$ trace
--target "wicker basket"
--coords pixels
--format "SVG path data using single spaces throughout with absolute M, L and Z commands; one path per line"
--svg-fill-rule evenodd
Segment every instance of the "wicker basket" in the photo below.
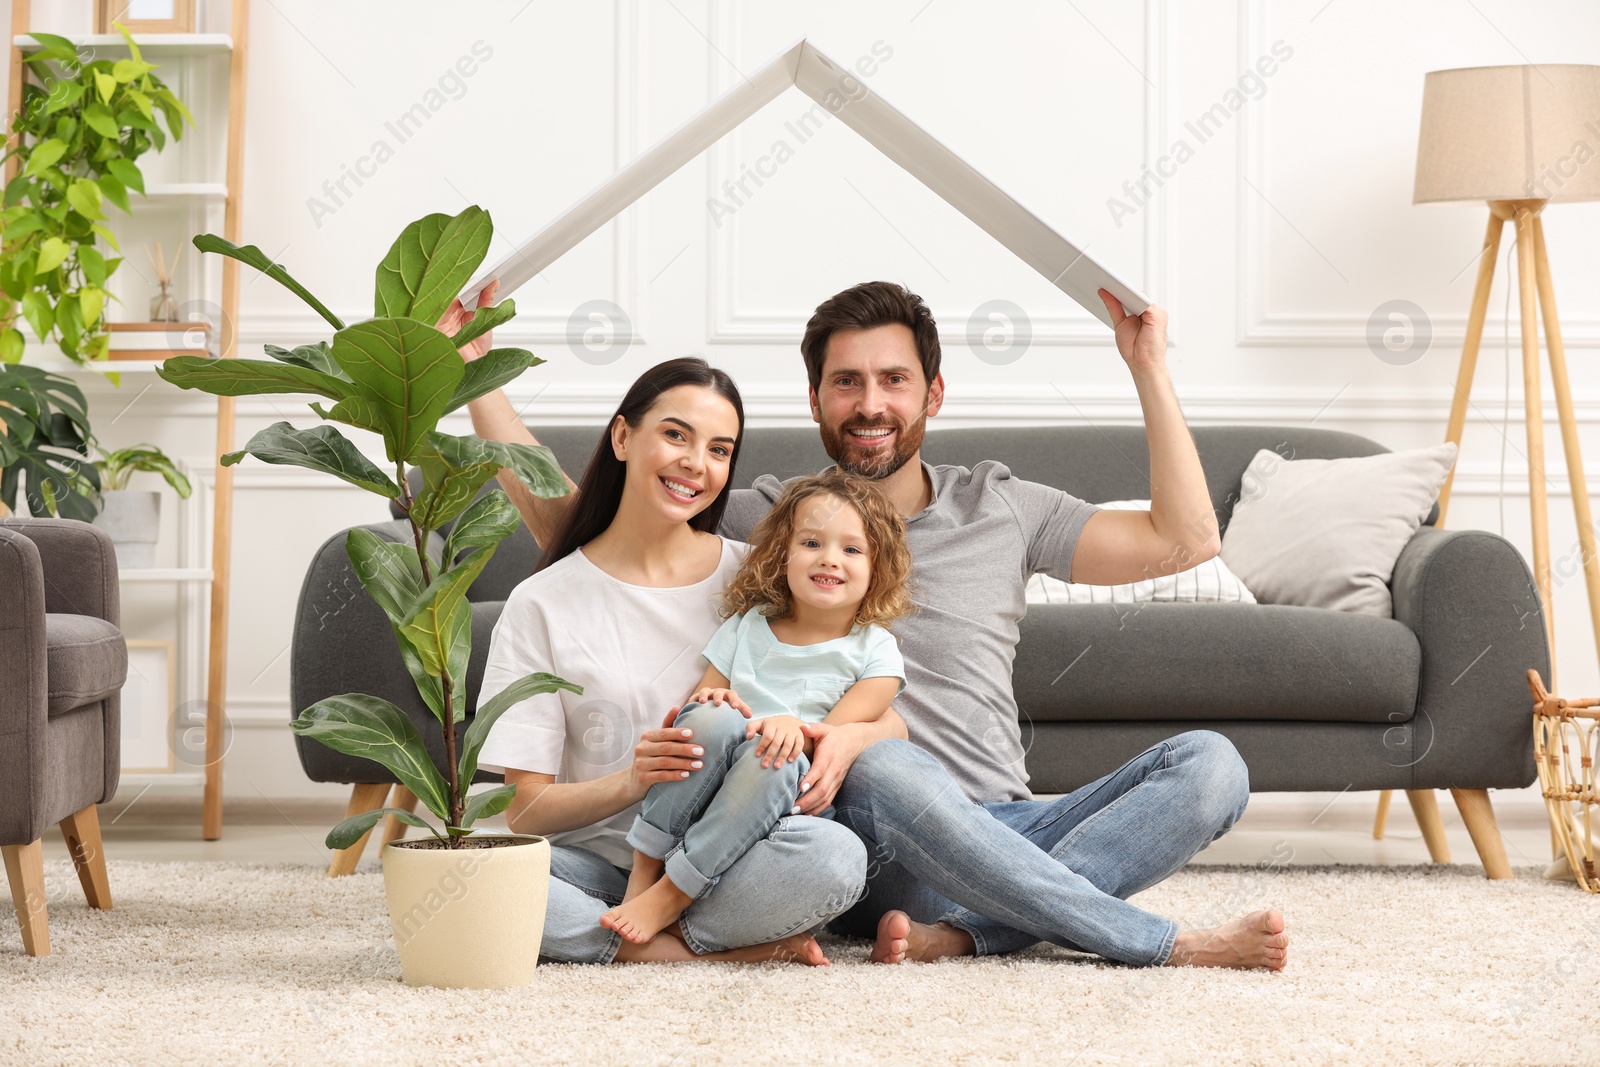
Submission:
M 1528 681 L 1534 697 L 1533 719 L 1536 766 L 1554 836 L 1580 886 L 1589 893 L 1600 893 L 1600 876 L 1596 862 L 1595 809 L 1600 800 L 1596 787 L 1596 764 L 1600 759 L 1600 698 L 1568 701 L 1547 692 L 1537 671 L 1528 670 Z

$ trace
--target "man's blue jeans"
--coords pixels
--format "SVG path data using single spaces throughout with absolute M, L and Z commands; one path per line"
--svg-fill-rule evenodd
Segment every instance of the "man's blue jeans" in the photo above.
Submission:
M 1229 740 L 1213 731 L 1183 733 L 1151 747 L 1115 771 L 1057 800 L 977 803 L 968 799 L 932 754 L 904 740 L 881 741 L 867 748 L 851 769 L 835 801 L 836 819 L 860 835 L 869 853 L 867 897 L 839 923 L 845 932 L 869 937 L 882 913 L 898 908 L 920 923 L 946 922 L 971 934 L 979 955 L 1011 952 L 1044 941 L 1139 966 L 1164 965 L 1173 950 L 1178 924 L 1128 903 L 1125 898 L 1166 879 L 1234 825 L 1249 801 L 1248 769 Z
M 665 862 L 665 873 L 677 888 L 696 901 L 710 892 L 722 874 L 757 842 L 763 839 L 799 800 L 799 784 L 810 765 L 803 753 L 781 767 L 764 767 L 754 753 L 762 738 L 745 738 L 749 721 L 729 704 L 690 703 L 681 710 L 674 724 L 694 729 L 694 740 L 704 749 L 703 768 L 684 779 L 652 785 L 626 839 L 635 850 Z

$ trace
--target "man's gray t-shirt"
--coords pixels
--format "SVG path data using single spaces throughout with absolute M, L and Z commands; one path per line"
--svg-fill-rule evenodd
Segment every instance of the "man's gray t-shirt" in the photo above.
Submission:
M 971 468 L 922 465 L 932 484 L 932 501 L 925 510 L 907 519 L 915 610 L 889 627 L 900 639 L 906 667 L 906 687 L 893 704 L 907 723 L 910 739 L 936 756 L 971 799 L 981 802 L 1031 799 L 1011 677 L 1027 579 L 1038 570 L 1069 581 L 1073 553 L 1084 524 L 1098 508 L 1053 487 L 1013 478 L 1005 465 L 987 460 Z M 743 542 L 783 489 L 776 477 L 764 475 L 748 490 L 732 491 L 718 532 Z

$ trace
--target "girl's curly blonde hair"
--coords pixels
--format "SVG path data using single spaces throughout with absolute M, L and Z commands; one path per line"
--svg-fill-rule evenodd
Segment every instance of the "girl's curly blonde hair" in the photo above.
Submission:
M 721 614 L 726 617 L 756 609 L 774 619 L 789 615 L 794 603 L 787 580 L 788 548 L 797 527 L 803 505 L 818 497 L 835 497 L 852 507 L 862 519 L 871 554 L 871 576 L 868 589 L 855 614 L 854 625 L 875 624 L 886 627 L 913 609 L 909 587 L 911 560 L 904 521 L 873 481 L 835 469 L 814 476 L 798 478 L 788 483 L 776 502 L 752 532 L 750 550 L 724 596 Z

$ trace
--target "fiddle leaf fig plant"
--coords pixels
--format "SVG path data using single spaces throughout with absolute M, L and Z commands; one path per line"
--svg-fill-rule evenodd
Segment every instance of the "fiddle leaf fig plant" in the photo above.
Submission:
M 544 361 L 524 350 L 501 347 L 468 364 L 457 347 L 516 313 L 511 300 L 481 310 L 452 337 L 433 326 L 484 259 L 493 230 L 489 215 L 475 205 L 455 216 L 431 214 L 406 227 L 376 271 L 375 318 L 348 327 L 258 247 L 234 245 L 212 234 L 195 237 L 194 246 L 250 264 L 297 294 L 335 328 L 331 340 L 288 349 L 266 345 L 267 360 L 173 356 L 156 373 L 175 385 L 221 395 L 310 394 L 323 398 L 310 406 L 325 422 L 303 429 L 281 421 L 256 433 L 242 450 L 221 457 L 228 466 L 246 457 L 318 470 L 395 502 L 411 525 L 411 544 L 389 542 L 370 530 L 352 529 L 345 548 L 360 581 L 391 623 L 405 667 L 442 733 L 446 766 L 436 767 L 412 718 L 390 701 L 357 692 L 326 698 L 305 709 L 290 728 L 340 752 L 381 762 L 443 823 L 445 833 L 402 808 L 385 808 L 350 817 L 330 830 L 325 843 L 336 850 L 351 846 L 386 814 L 432 832 L 444 846 L 456 849 L 477 820 L 506 810 L 515 795 L 515 785 L 500 785 L 469 796 L 480 750 L 496 720 L 510 707 L 534 695 L 582 688 L 548 673 L 529 674 L 484 703 L 457 739 L 466 717 L 466 674 L 471 651 L 471 608 L 465 594 L 503 540 L 521 524 L 519 513 L 500 488 L 478 493 L 504 467 L 541 498 L 567 492 L 558 464 L 547 448 L 446 435 L 436 430 L 440 418 Z M 392 473 L 370 459 L 336 428 L 336 422 L 380 434 Z M 414 496 L 407 477 L 407 464 L 421 468 L 422 486 Z
M 137 160 L 148 151 L 163 149 L 168 138 L 181 139 L 185 122 L 194 123 L 186 107 L 154 72 L 130 34 L 118 24 L 130 52 L 129 58 L 85 61 L 69 39 L 40 31 L 32 34 L 42 47 L 25 58 L 44 83 L 27 82 L 11 128 L 12 146 L 0 159 L 18 161 L 18 174 L 5 186 L 0 215 L 3 231 L 0 264 L 0 360 L 16 363 L 23 354 L 24 338 L 16 323 L 19 311 L 41 341 L 55 341 L 64 355 L 78 362 L 107 358 L 110 338 L 105 329 L 107 282 L 123 261 L 97 249 L 99 239 L 119 252 L 118 240 L 107 225 L 106 204 L 131 212 L 130 191 L 144 194 L 145 184 Z

